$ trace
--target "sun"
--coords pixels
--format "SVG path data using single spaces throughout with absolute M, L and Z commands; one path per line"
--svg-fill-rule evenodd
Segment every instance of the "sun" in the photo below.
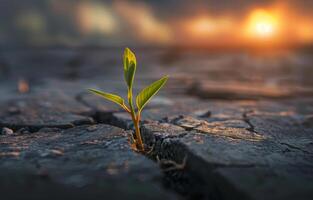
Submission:
M 272 13 L 268 11 L 260 9 L 259 9 L 252 11 L 249 17 L 248 16 L 248 21 L 246 27 L 246 33 L 249 37 L 256 38 L 271 38 L 275 36 L 278 32 L 278 17 L 276 16 Z
M 255 25 L 255 30 L 256 34 L 260 36 L 265 37 L 271 36 L 274 32 L 274 29 L 273 24 L 266 22 L 264 22 L 260 21 L 262 22 L 257 22 Z

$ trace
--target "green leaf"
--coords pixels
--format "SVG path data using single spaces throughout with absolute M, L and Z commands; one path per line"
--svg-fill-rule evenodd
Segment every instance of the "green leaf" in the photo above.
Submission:
M 87 89 L 91 92 L 102 97 L 119 105 L 124 108 L 125 104 L 124 103 L 123 97 L 122 99 L 120 96 L 114 94 L 108 93 L 103 92 L 95 89 Z
M 124 71 L 124 77 L 127 84 L 129 91 L 132 87 L 134 78 L 136 70 L 136 66 L 137 64 L 135 55 L 129 48 L 125 48 L 123 57 Z
M 152 98 L 161 88 L 166 82 L 168 80 L 168 76 L 166 76 L 160 79 L 161 80 L 156 81 L 147 87 L 142 90 L 138 95 L 136 98 L 136 102 L 139 112 L 141 112 L 141 111 L 144 107 Z

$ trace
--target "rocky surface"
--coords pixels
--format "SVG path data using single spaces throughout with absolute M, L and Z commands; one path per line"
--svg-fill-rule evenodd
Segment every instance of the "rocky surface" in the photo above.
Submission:
M 136 199 L 140 198 L 147 199 L 177 199 L 177 196 L 161 187 L 160 183 L 161 177 L 161 172 L 157 165 L 150 160 L 132 151 L 129 146 L 127 139 L 127 133 L 121 129 L 107 125 L 99 124 L 97 125 L 88 125 L 62 130 L 54 128 L 44 128 L 35 133 L 27 134 L 17 134 L 13 136 L 9 136 L 5 135 L 1 136 L 0 173 L 1 178 L 0 182 L 2 198 L 9 199 L 45 199 L 66 198 L 89 199 Z
M 85 113 L 91 112 L 91 110 L 83 105 L 70 98 L 62 93 L 54 93 L 47 95 L 29 96 L 11 100 L 8 102 L 2 104 L 0 118 L 0 126 L 7 127 L 17 130 L 22 128 L 26 128 L 30 131 L 35 131 L 41 128 L 46 127 L 69 128 L 76 126 L 74 125 L 89 124 L 93 123 L 93 118 L 81 115 Z
M 223 199 L 239 198 L 244 199 L 286 199 L 290 198 L 305 199 L 312 197 L 313 185 L 311 181 L 313 177 L 313 129 L 302 126 L 303 116 L 298 113 L 290 113 L 288 106 L 281 106 L 278 111 L 274 109 L 268 110 L 268 103 L 264 104 L 259 102 L 254 105 L 238 104 L 234 107 L 238 113 L 242 113 L 242 117 L 230 116 L 221 118 L 213 112 L 209 118 L 182 116 L 173 117 L 165 122 L 157 123 L 148 123 L 143 125 L 143 131 L 147 136 L 146 140 L 154 149 L 153 155 L 166 160 L 174 160 L 178 163 L 183 163 L 186 156 L 187 160 L 185 173 L 191 173 L 191 178 L 200 177 L 198 181 L 204 181 L 207 188 L 203 195 L 209 198 L 212 196 Z M 278 105 L 272 105 L 278 109 Z M 247 111 L 244 109 L 252 109 Z
M 135 81 L 135 92 L 165 74 L 170 74 L 169 82 L 157 97 L 143 110 L 141 127 L 145 143 L 152 150 L 145 156 L 132 151 L 128 143 L 128 137 L 133 127 L 130 117 L 115 105 L 87 92 L 86 89 L 91 87 L 126 96 L 120 56 L 122 49 L 107 49 L 57 49 L 20 51 L 14 50 L 1 53 L 0 70 L 0 193 L 4 199 L 54 199 L 58 198 L 95 199 L 238 199 L 301 199 L 305 200 L 313 198 L 313 107 L 312 57 L 308 52 L 294 52 L 257 54 L 239 53 L 207 54 L 209 52 L 175 50 L 159 49 L 137 49 L 139 64 Z

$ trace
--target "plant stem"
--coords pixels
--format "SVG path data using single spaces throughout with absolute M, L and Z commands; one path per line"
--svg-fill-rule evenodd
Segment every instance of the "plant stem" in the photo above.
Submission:
M 143 152 L 144 150 L 144 146 L 143 144 L 141 135 L 140 130 L 139 124 L 140 120 L 140 116 L 139 114 L 137 118 L 136 115 L 133 105 L 132 98 L 132 92 L 130 89 L 128 92 L 128 101 L 130 108 L 130 112 L 135 128 L 136 141 L 136 145 L 139 150 Z

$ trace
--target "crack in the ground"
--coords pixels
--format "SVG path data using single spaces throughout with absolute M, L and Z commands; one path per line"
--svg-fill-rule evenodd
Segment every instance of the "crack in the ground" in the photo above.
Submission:
M 234 126 L 233 124 L 227 125 L 227 123 L 235 123 L 231 120 L 227 120 L 222 122 L 219 121 L 215 122 L 209 122 L 204 120 L 200 120 L 189 116 L 185 116 L 181 115 L 181 116 L 176 117 L 171 120 L 168 120 L 168 122 L 180 127 L 187 131 L 193 131 L 206 134 L 209 134 L 214 136 L 225 137 L 233 139 L 237 139 L 251 141 L 259 141 L 265 139 L 265 137 L 259 134 L 254 131 L 254 127 L 250 128 L 241 127 Z M 244 120 L 240 120 L 239 123 L 243 122 L 246 123 Z M 238 119 L 236 122 L 238 123 Z
M 282 142 L 279 144 L 287 146 L 288 148 L 300 151 L 307 154 L 311 154 L 311 152 L 304 150 L 301 148 L 287 143 L 283 142 Z
M 187 156 L 187 165 L 185 169 L 181 170 L 175 170 L 167 171 L 166 169 L 171 166 L 160 165 L 160 169 L 164 172 L 163 183 L 164 186 L 167 187 L 181 195 L 186 196 L 186 199 L 202 199 L 206 198 L 207 185 L 201 176 L 204 174 L 200 173 L 193 174 L 196 171 L 198 171 L 198 167 L 194 167 L 194 163 L 192 165 L 192 170 L 191 174 L 189 169 L 190 164 L 189 160 L 195 157 L 193 154 L 189 155 L 190 153 L 182 143 L 178 142 L 177 144 L 170 142 L 167 147 L 163 141 L 168 140 L 176 140 L 183 137 L 188 133 L 180 134 L 180 135 L 155 138 L 155 136 L 152 132 L 151 134 L 144 131 L 141 132 L 144 134 L 144 141 L 147 146 L 153 146 L 153 151 L 143 156 L 153 160 L 153 161 L 157 162 L 157 155 L 161 159 L 165 159 L 173 161 L 178 163 L 182 163 L 185 156 Z M 96 123 L 103 123 L 111 125 L 127 130 L 132 130 L 132 128 L 125 126 L 125 123 L 119 122 L 114 117 L 112 113 L 110 114 L 102 112 L 94 112 L 97 113 L 92 116 Z M 208 167 L 213 169 L 209 171 L 211 171 L 216 167 L 215 164 L 209 165 L 209 166 L 201 160 L 195 162 L 196 164 L 202 166 L 200 167 L 205 174 Z M 174 149 L 171 151 L 167 151 L 167 148 Z M 176 155 L 175 152 L 180 152 Z M 212 199 L 218 199 L 216 198 L 210 198 Z
M 94 119 L 97 119 L 97 114 L 92 106 L 83 101 L 80 94 L 75 96 L 74 100 L 86 107 L 91 109 L 93 111 L 81 112 L 71 112 L 58 111 L 54 112 L 54 110 L 49 111 L 45 111 L 34 114 L 31 110 L 21 114 L 19 109 L 13 105 L 11 111 L 9 107 L 7 113 L 5 113 L 5 117 L 8 117 L 9 119 L 0 122 L 0 131 L 4 128 L 8 128 L 18 134 L 24 134 L 37 132 L 41 130 L 41 129 L 50 128 L 67 129 L 72 128 L 76 126 L 83 125 L 94 124 Z M 10 118 L 17 118 L 21 121 L 17 123 Z M 74 119 L 66 120 L 65 114 Z M 64 118 L 60 122 L 59 118 L 60 116 Z M 53 114 L 49 113 L 52 112 Z
M 189 150 L 190 149 L 178 140 L 184 137 L 189 133 L 185 132 L 177 135 L 171 135 L 165 136 L 161 134 L 157 135 L 154 133 L 145 131 L 145 144 L 149 146 L 153 145 L 153 151 L 149 154 L 144 156 L 157 162 L 157 158 L 162 159 L 169 160 L 179 164 L 183 162 L 187 157 L 185 167 L 181 169 L 166 171 L 172 165 L 160 165 L 160 169 L 164 171 L 163 182 L 165 186 L 189 199 L 221 199 L 220 191 L 215 181 L 220 178 L 214 173 L 216 169 L 221 168 L 239 167 L 243 168 L 256 167 L 253 165 L 228 165 L 217 163 L 208 163 Z M 132 128 L 124 124 L 128 123 L 123 119 L 119 119 L 112 114 L 117 112 L 106 112 L 97 110 L 94 106 L 90 105 L 82 99 L 82 95 L 76 95 L 75 100 L 92 110 L 92 112 L 79 114 L 79 115 L 91 117 L 96 125 L 101 123 L 110 125 L 127 130 L 132 130 Z M 81 125 L 80 121 L 72 126 Z M 62 129 L 72 128 L 70 127 L 58 127 Z M 39 127 L 42 128 L 49 128 L 49 126 Z M 247 113 L 243 115 L 247 119 Z M 255 130 L 251 124 L 251 126 L 253 131 Z
M 169 135 L 165 136 L 146 130 L 142 130 L 143 138 L 146 145 L 154 148 L 149 154 L 143 155 L 146 157 L 156 162 L 161 159 L 167 160 L 179 164 L 183 163 L 186 158 L 185 168 L 181 169 L 166 170 L 173 167 L 173 164 L 159 165 L 164 174 L 163 181 L 164 186 L 167 187 L 188 199 L 217 199 L 215 200 L 223 199 L 217 184 L 217 179 L 220 179 L 219 175 L 216 175 L 215 170 L 219 168 L 235 168 L 239 167 L 244 168 L 256 167 L 252 164 L 243 165 L 245 164 L 229 164 L 231 165 L 216 163 L 208 163 L 190 151 L 184 144 L 179 141 L 179 139 L 184 137 L 188 134 L 187 132 L 176 135 Z M 130 126 L 126 126 L 127 122 L 122 119 L 117 119 L 113 114 L 113 112 L 103 112 L 97 111 L 94 107 L 83 100 L 81 96 L 77 96 L 76 100 L 82 103 L 86 106 L 94 110 L 93 114 L 88 116 L 93 118 L 96 124 L 101 123 L 107 124 L 127 130 L 133 130 Z M 249 131 L 256 133 L 253 126 L 247 118 L 247 113 L 243 114 L 245 120 L 250 126 Z M 241 192 L 233 190 L 237 193 Z M 183 128 L 187 131 L 189 129 Z
M 246 110 L 248 111 L 244 111 L 242 115 L 243 119 L 243 121 L 247 123 L 249 126 L 250 127 L 245 129 L 247 130 L 254 133 L 259 134 L 256 130 L 255 132 L 255 128 L 254 126 L 251 122 L 248 115 L 254 112 L 253 110 Z
M 113 126 L 127 130 L 130 130 L 130 128 L 128 127 L 120 121 L 114 116 L 114 112 L 115 113 L 125 112 L 120 110 L 114 111 L 99 111 L 96 107 L 91 104 L 90 104 L 83 99 L 83 95 L 87 93 L 84 92 L 82 93 L 80 93 L 75 96 L 75 100 L 85 106 L 91 109 L 91 112 L 89 113 L 84 113 L 83 115 L 90 117 L 94 120 L 95 124 L 99 124 L 99 123 L 111 125 Z
M 26 125 L 20 124 L 22 125 L 15 125 L 3 123 L 0 123 L 0 129 L 7 128 L 11 129 L 15 132 L 13 133 L 21 134 L 25 134 L 34 133 L 40 131 L 41 131 L 41 129 L 51 128 L 51 129 L 55 128 L 63 130 L 75 127 L 76 126 L 85 125 L 89 125 L 93 124 L 93 120 L 77 120 L 79 121 L 74 121 L 74 122 L 61 125 L 52 125 L 54 124 L 48 125 L 39 125 L 34 124 L 30 125 L 24 124 Z
M 185 137 L 188 133 L 171 136 L 162 137 L 162 134 L 156 134 L 152 131 L 146 130 L 143 133 L 145 137 L 143 141 L 151 145 L 152 141 L 154 142 L 153 147 L 153 151 L 149 154 L 149 158 L 156 160 L 163 159 L 172 161 L 178 164 L 184 163 L 184 159 L 187 158 L 184 169 L 171 170 L 169 171 L 165 169 L 172 168 L 172 165 L 159 167 L 165 167 L 164 176 L 165 185 L 186 197 L 188 199 L 222 199 L 219 187 L 220 186 L 216 183 L 221 181 L 220 175 L 215 173 L 218 168 L 251 168 L 257 166 L 254 164 L 232 164 L 210 163 L 207 162 L 190 151 L 187 146 L 177 139 Z M 234 189 L 234 193 L 240 195 L 240 191 Z
M 121 128 L 125 130 L 133 130 L 131 127 L 127 126 L 127 122 L 118 119 L 114 116 L 112 112 L 103 112 L 97 111 L 97 109 L 91 105 L 90 105 L 82 99 L 82 94 L 78 94 L 75 99 L 79 102 L 95 111 L 90 115 L 88 116 L 93 118 L 96 124 L 101 123 L 107 124 Z M 168 176 L 168 174 L 172 174 L 172 172 L 167 172 L 163 170 L 161 165 L 159 165 L 160 169 L 164 172 L 163 183 L 164 187 L 168 187 L 172 190 L 180 194 L 185 195 L 187 194 L 183 192 L 187 187 L 183 187 L 182 186 L 180 190 L 178 190 L 176 185 L 175 188 L 172 184 L 177 182 L 172 180 L 178 178 L 174 176 Z M 149 139 L 151 139 L 150 134 L 148 141 L 146 137 L 145 144 L 150 147 L 153 146 L 153 151 L 145 155 L 143 153 L 142 155 L 156 162 L 157 162 L 157 155 L 154 154 L 156 146 L 156 141 L 154 140 L 149 142 Z M 184 185 L 183 180 L 180 177 L 179 182 Z M 172 139 L 178 137 L 171 137 Z M 174 160 L 177 160 L 176 156 Z

